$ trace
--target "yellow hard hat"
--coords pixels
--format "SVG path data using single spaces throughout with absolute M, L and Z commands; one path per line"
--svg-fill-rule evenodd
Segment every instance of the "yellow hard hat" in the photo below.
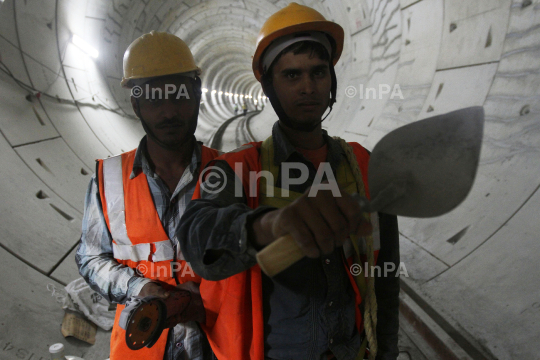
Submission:
M 123 61 L 123 77 L 121 83 L 123 87 L 129 88 L 134 87 L 133 80 L 137 79 L 148 78 L 181 73 L 194 72 L 198 75 L 201 73 L 201 69 L 196 65 L 192 54 L 189 48 L 185 42 L 176 36 L 165 32 L 160 32 L 153 31 L 143 35 L 132 42 L 124 54 Z
M 334 45 L 333 54 L 330 55 L 335 66 L 342 53 L 344 37 L 344 31 L 342 27 L 334 22 L 328 21 L 317 11 L 309 7 L 292 2 L 286 7 L 277 12 L 268 18 L 261 29 L 257 41 L 257 45 L 255 53 L 253 57 L 252 67 L 256 78 L 260 81 L 263 74 L 263 65 L 262 56 L 271 43 L 278 38 L 296 33 L 307 32 L 321 32 L 326 34 L 334 40 Z

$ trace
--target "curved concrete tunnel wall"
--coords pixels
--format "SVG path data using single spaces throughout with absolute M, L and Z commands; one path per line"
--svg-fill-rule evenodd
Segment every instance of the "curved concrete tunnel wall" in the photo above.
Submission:
M 540 179 L 540 1 L 485 0 L 481 1 L 451 0 L 302 1 L 345 27 L 345 49 L 338 66 L 338 104 L 323 126 L 332 133 L 372 148 L 381 137 L 395 128 L 437 114 L 475 105 L 483 105 L 486 113 L 485 137 L 480 168 L 473 190 L 466 201 L 452 213 L 432 220 L 400 219 L 402 259 L 409 275 L 402 280 L 466 337 L 471 338 L 495 359 L 533 359 L 540 353 L 540 270 L 535 266 L 540 249 Z M 210 90 L 204 96 L 197 137 L 207 142 L 223 121 L 234 115 L 234 97 L 210 93 L 214 90 L 252 96 L 251 101 L 264 95 L 250 71 L 256 36 L 265 18 L 289 2 L 272 0 L 178 1 L 81 0 L 33 1 L 6 0 L 0 7 L 0 171 L 2 175 L 0 183 L 2 298 L 0 338 L 44 355 L 43 344 L 16 343 L 38 329 L 49 329 L 60 321 L 59 306 L 44 288 L 49 282 L 60 286 L 78 277 L 72 255 L 79 238 L 85 189 L 94 169 L 94 160 L 135 148 L 143 132 L 130 107 L 128 91 L 119 87 L 123 52 L 134 38 L 151 30 L 169 31 L 187 41 L 203 71 L 203 86 Z M 256 134 L 268 134 L 275 115 L 269 106 L 251 121 Z M 72 34 L 80 35 L 101 52 L 95 61 L 69 42 Z M 47 344 L 61 340 L 54 332 L 40 335 Z M 377 90 L 378 99 L 366 99 L 368 87 Z M 388 93 L 378 92 L 381 84 L 392 90 Z M 234 138 L 223 138 L 224 143 L 233 144 Z M 392 91 L 397 84 L 403 97 Z M 25 98 L 40 91 L 41 96 Z

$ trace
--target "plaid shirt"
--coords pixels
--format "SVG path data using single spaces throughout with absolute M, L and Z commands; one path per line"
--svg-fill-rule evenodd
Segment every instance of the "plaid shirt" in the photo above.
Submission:
M 85 209 L 82 224 L 82 234 L 81 241 L 76 254 L 76 261 L 80 274 L 94 290 L 102 295 L 110 302 L 123 304 L 133 296 L 138 295 L 143 286 L 152 280 L 138 276 L 132 268 L 119 264 L 114 258 L 112 247 L 112 239 L 105 222 L 98 190 L 98 184 L 94 175 L 89 184 L 85 200 Z M 146 136 L 141 141 L 137 149 L 130 180 L 142 171 L 146 175 L 148 183 L 155 206 L 164 229 L 172 242 L 177 258 L 181 258 L 181 251 L 176 234 L 180 219 L 192 197 L 197 182 L 201 159 L 201 143 L 197 142 L 193 152 L 191 162 L 186 169 L 172 194 L 167 186 L 152 169 L 145 156 L 146 150 Z M 194 322 L 187 322 L 176 326 L 169 334 L 168 344 L 164 359 L 168 360 L 191 359 L 203 360 L 203 345 L 206 341 L 198 325 Z

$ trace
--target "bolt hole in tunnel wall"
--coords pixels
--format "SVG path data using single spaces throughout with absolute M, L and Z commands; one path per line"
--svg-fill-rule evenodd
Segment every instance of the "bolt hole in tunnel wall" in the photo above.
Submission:
M 400 219 L 401 255 L 409 275 L 403 282 L 487 358 L 510 359 L 537 359 L 540 352 L 540 271 L 536 265 L 540 247 L 540 154 L 540 0 L 328 0 L 299 2 L 312 7 L 345 28 L 345 50 L 336 68 L 338 76 L 338 104 L 323 126 L 331 133 L 371 148 L 389 131 L 420 119 L 470 106 L 485 106 L 486 122 L 481 162 L 475 185 L 467 200 L 450 214 L 431 220 Z M 267 17 L 290 2 L 277 0 L 148 1 L 122 0 L 0 0 L 0 245 L 1 287 L 0 360 L 21 355 L 47 358 L 46 346 L 63 340 L 58 330 L 63 311 L 46 290 L 47 282 L 59 287 L 78 277 L 73 257 L 80 234 L 85 189 L 95 168 L 94 160 L 135 148 L 144 133 L 131 108 L 128 91 L 120 87 L 123 52 L 135 37 L 151 30 L 174 32 L 188 43 L 203 74 L 203 94 L 197 137 L 208 144 L 223 123 L 235 116 L 234 105 L 246 102 L 249 112 L 266 99 L 251 71 L 251 59 L 259 29 Z M 264 139 L 276 117 L 268 103 L 264 110 L 247 121 L 230 122 L 234 129 L 223 131 L 222 148 L 236 148 L 238 137 Z M 100 333 L 94 348 L 70 340 L 65 351 L 91 359 L 107 358 L 107 333 Z M 98 52 L 97 58 L 72 42 L 74 34 Z

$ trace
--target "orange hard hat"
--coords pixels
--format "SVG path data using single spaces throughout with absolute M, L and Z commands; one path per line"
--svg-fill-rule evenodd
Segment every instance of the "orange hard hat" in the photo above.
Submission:
M 334 66 L 340 58 L 342 52 L 344 39 L 344 31 L 341 26 L 333 22 L 327 20 L 317 11 L 309 7 L 292 2 L 287 6 L 269 17 L 261 29 L 257 41 L 256 51 L 253 57 L 252 67 L 256 78 L 260 81 L 263 74 L 263 55 L 265 51 L 271 44 L 276 39 L 292 34 L 304 32 L 322 32 L 329 36 L 333 41 L 333 53 L 329 55 L 331 56 Z

